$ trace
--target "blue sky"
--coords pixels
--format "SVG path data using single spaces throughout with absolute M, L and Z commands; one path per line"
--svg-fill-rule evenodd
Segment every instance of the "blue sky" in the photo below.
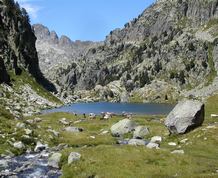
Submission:
M 156 0 L 16 0 L 25 8 L 26 8 L 30 15 L 32 24 L 37 23 L 41 23 L 46 26 L 51 30 L 55 30 L 59 36 L 62 35 L 66 35 L 73 40 L 86 40 L 99 41 L 104 40 L 106 35 L 112 30 L 116 28 L 122 28 L 125 23 L 136 17 L 147 7 L 152 4 Z

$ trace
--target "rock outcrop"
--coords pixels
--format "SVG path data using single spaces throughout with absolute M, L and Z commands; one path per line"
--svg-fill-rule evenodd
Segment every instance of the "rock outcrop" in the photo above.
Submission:
M 194 128 L 199 126 L 203 123 L 204 119 L 205 112 L 204 108 L 204 104 L 198 101 L 190 100 L 185 100 L 183 101 L 178 103 L 176 106 L 170 113 L 167 117 L 166 121 L 165 122 L 166 127 L 169 129 L 170 133 L 175 134 L 183 134 L 189 131 Z
M 24 8 L 20 8 L 19 4 L 12 0 L 0 0 L 0 91 L 1 95 L 0 100 L 0 108 L 6 109 L 12 113 L 17 119 L 21 118 L 22 114 L 29 115 L 39 112 L 39 109 L 46 108 L 53 106 L 57 106 L 58 102 L 54 102 L 57 98 L 47 91 L 56 92 L 55 86 L 44 77 L 39 67 L 38 57 L 35 45 L 36 41 L 36 38 L 33 32 L 33 30 L 29 22 L 29 16 Z
M 41 83 L 44 87 L 52 91 L 55 91 L 55 87 L 49 82 L 45 79 L 39 68 L 37 53 L 35 46 L 36 38 L 34 34 L 31 26 L 29 23 L 29 16 L 24 8 L 20 8 L 18 3 L 16 3 L 12 0 L 0 0 L 0 49 L 0 83 L 10 83 L 10 78 L 9 71 L 13 71 L 14 75 L 20 75 L 23 70 L 27 71 L 35 78 L 37 82 Z
M 91 47 L 96 45 L 96 43 L 89 41 L 72 41 L 69 37 L 65 36 L 64 35 L 59 38 L 55 31 L 51 31 L 46 27 L 41 24 L 35 24 L 34 26 L 33 24 L 33 29 L 36 36 L 37 37 L 36 46 L 38 52 L 39 62 L 40 68 L 46 77 L 47 77 L 53 82 L 59 84 L 57 80 L 63 84 L 64 85 L 72 82 L 68 81 L 69 80 L 74 80 L 72 79 L 59 80 L 58 77 L 62 77 L 58 75 L 58 74 L 63 70 L 59 68 L 63 68 L 66 70 L 74 63 L 81 62 L 80 60 L 82 59 L 84 55 L 88 50 Z

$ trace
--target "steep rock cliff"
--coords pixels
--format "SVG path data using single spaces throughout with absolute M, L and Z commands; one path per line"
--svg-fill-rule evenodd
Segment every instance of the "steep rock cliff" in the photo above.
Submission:
M 55 31 L 51 31 L 46 27 L 41 24 L 34 24 L 33 27 L 34 32 L 37 38 L 36 46 L 38 53 L 40 69 L 41 69 L 45 76 L 55 83 L 56 81 L 56 76 L 57 70 L 61 67 L 66 67 L 70 64 L 74 62 L 78 61 L 78 58 L 82 58 L 86 52 L 87 52 L 89 48 L 98 44 L 93 42 L 87 41 L 73 41 L 69 38 L 66 36 L 62 36 L 59 38 Z
M 42 74 L 39 68 L 38 58 L 37 53 L 35 46 L 36 38 L 34 34 L 31 26 L 29 23 L 29 17 L 25 9 L 19 7 L 19 4 L 14 2 L 13 0 L 0 0 L 0 64 L 1 62 L 0 73 L 2 74 L 0 78 L 0 83 L 10 83 L 10 77 L 8 73 L 9 71 L 13 71 L 16 75 L 20 75 L 22 72 L 22 70 L 26 70 L 35 78 L 37 82 L 41 83 L 44 87 L 52 91 L 56 91 L 55 90 L 54 86 L 45 79 Z

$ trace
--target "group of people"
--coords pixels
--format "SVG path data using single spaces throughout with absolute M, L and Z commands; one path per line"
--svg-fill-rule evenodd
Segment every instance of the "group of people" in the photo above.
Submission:
M 116 114 L 109 112 L 101 112 L 100 119 L 103 120 L 107 120 L 111 118 L 116 115 Z M 123 117 L 130 119 L 132 118 L 132 113 L 128 113 L 124 112 L 122 114 Z M 94 113 L 89 113 L 88 117 L 91 119 L 96 119 L 96 114 Z M 87 117 L 85 113 L 83 113 L 83 117 L 86 118 Z

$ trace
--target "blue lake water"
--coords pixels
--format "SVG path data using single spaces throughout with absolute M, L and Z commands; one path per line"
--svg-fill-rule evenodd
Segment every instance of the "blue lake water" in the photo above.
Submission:
M 164 104 L 144 103 L 119 103 L 101 102 L 98 102 L 94 103 L 78 103 L 69 105 L 54 109 L 46 110 L 41 113 L 63 112 L 65 112 L 81 114 L 86 113 L 86 114 L 91 113 L 99 114 L 102 112 L 111 112 L 117 114 L 122 114 L 123 112 L 141 115 L 145 114 L 146 115 L 165 115 L 167 114 L 173 109 L 174 105 Z

